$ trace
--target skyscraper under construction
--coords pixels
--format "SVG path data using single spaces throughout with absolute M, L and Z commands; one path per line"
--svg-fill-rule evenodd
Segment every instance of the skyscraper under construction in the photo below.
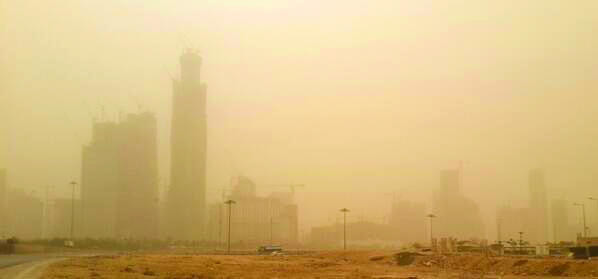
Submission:
M 188 49 L 180 56 L 180 79 L 173 80 L 173 86 L 171 140 L 171 177 L 168 198 L 168 207 L 166 236 L 178 240 L 198 240 L 203 239 L 204 223 L 206 203 L 206 157 L 207 153 L 206 108 L 206 87 L 200 80 L 201 58 L 197 52 Z

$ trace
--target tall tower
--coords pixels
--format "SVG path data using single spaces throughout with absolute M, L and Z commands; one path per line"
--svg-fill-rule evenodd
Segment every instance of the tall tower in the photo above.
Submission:
M 201 58 L 196 51 L 187 50 L 180 56 L 180 80 L 173 80 L 173 95 L 171 135 L 171 177 L 168 201 L 168 223 L 167 237 L 183 240 L 196 240 L 203 239 L 203 235 L 206 203 L 206 166 L 207 144 L 206 103 L 206 87 L 200 80 Z
M 533 230 L 530 234 L 530 241 L 538 243 L 544 243 L 549 240 L 548 237 L 548 207 L 547 196 L 544 173 L 541 169 L 535 169 L 530 171 L 529 178 L 530 204 L 530 209 L 534 217 L 533 220 Z

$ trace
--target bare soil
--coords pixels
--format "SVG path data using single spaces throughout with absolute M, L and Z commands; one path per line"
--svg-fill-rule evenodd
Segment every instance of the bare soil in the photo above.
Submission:
M 570 276 L 591 277 L 598 272 L 598 261 L 578 261 L 558 259 L 491 258 L 478 255 L 443 256 L 420 256 L 409 266 L 399 266 L 393 252 L 384 251 L 356 251 L 344 252 L 332 251 L 293 256 L 288 255 L 264 256 L 189 255 L 157 254 L 141 255 L 135 254 L 112 256 L 99 256 L 84 258 L 76 258 L 53 264 L 46 270 L 42 277 L 46 279 L 67 278 L 172 278 L 198 279 L 217 278 L 408 278 L 416 275 L 420 278 L 447 278 L 446 274 L 459 275 L 455 278 L 471 278 L 464 274 L 474 274 L 481 275 L 488 274 L 549 277 L 556 276 Z

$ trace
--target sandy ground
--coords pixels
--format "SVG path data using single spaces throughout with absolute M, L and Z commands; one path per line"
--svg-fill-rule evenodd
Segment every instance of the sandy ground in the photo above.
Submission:
M 388 252 L 324 252 L 297 256 L 231 256 L 219 255 L 215 256 L 201 255 L 137 255 L 101 256 L 73 259 L 54 264 L 47 269 L 41 278 L 180 278 L 306 278 L 404 278 L 415 272 L 410 268 L 400 267 L 394 264 Z M 370 257 L 383 256 L 381 260 L 371 261 Z
M 586 261 L 553 260 L 508 258 L 488 258 L 481 256 L 419 257 L 415 263 L 409 266 L 398 266 L 392 253 L 387 251 L 377 251 L 369 252 L 362 251 L 358 252 L 321 252 L 297 256 L 275 256 L 173 255 L 164 254 L 101 256 L 71 259 L 51 264 L 43 274 L 42 278 L 52 279 L 59 278 L 195 278 L 359 278 L 408 278 L 414 275 L 418 278 L 518 278 L 532 276 L 543 278 L 555 276 L 578 276 L 578 278 L 591 278 L 598 269 L 598 262 Z M 494 276 L 482 277 L 483 274 L 499 274 Z M 559 274 L 551 275 L 556 270 Z

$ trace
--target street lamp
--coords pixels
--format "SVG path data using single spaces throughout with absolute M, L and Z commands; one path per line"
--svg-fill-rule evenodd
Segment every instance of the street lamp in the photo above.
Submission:
M 224 203 L 228 205 L 228 234 L 227 249 L 227 253 L 230 254 L 231 242 L 230 243 L 231 235 L 231 219 L 232 205 L 236 203 L 234 200 L 228 200 Z
M 580 206 L 582 210 L 583 221 L 583 225 L 584 229 L 583 231 L 584 237 L 587 237 L 587 232 L 586 217 L 585 208 L 585 204 L 579 203 L 574 203 L 574 206 Z
M 343 227 L 343 245 L 345 251 L 346 249 L 346 214 L 351 211 L 350 210 L 346 208 L 343 208 L 339 210 L 342 212 L 343 212 L 343 221 L 344 219 Z
M 433 219 L 437 217 L 437 216 L 433 214 L 429 214 L 425 217 L 428 217 L 430 220 L 430 241 L 431 247 L 433 244 L 433 238 L 434 240 L 433 233 Z
M 523 236 L 524 232 L 519 232 L 519 244 L 520 254 L 523 254 Z

